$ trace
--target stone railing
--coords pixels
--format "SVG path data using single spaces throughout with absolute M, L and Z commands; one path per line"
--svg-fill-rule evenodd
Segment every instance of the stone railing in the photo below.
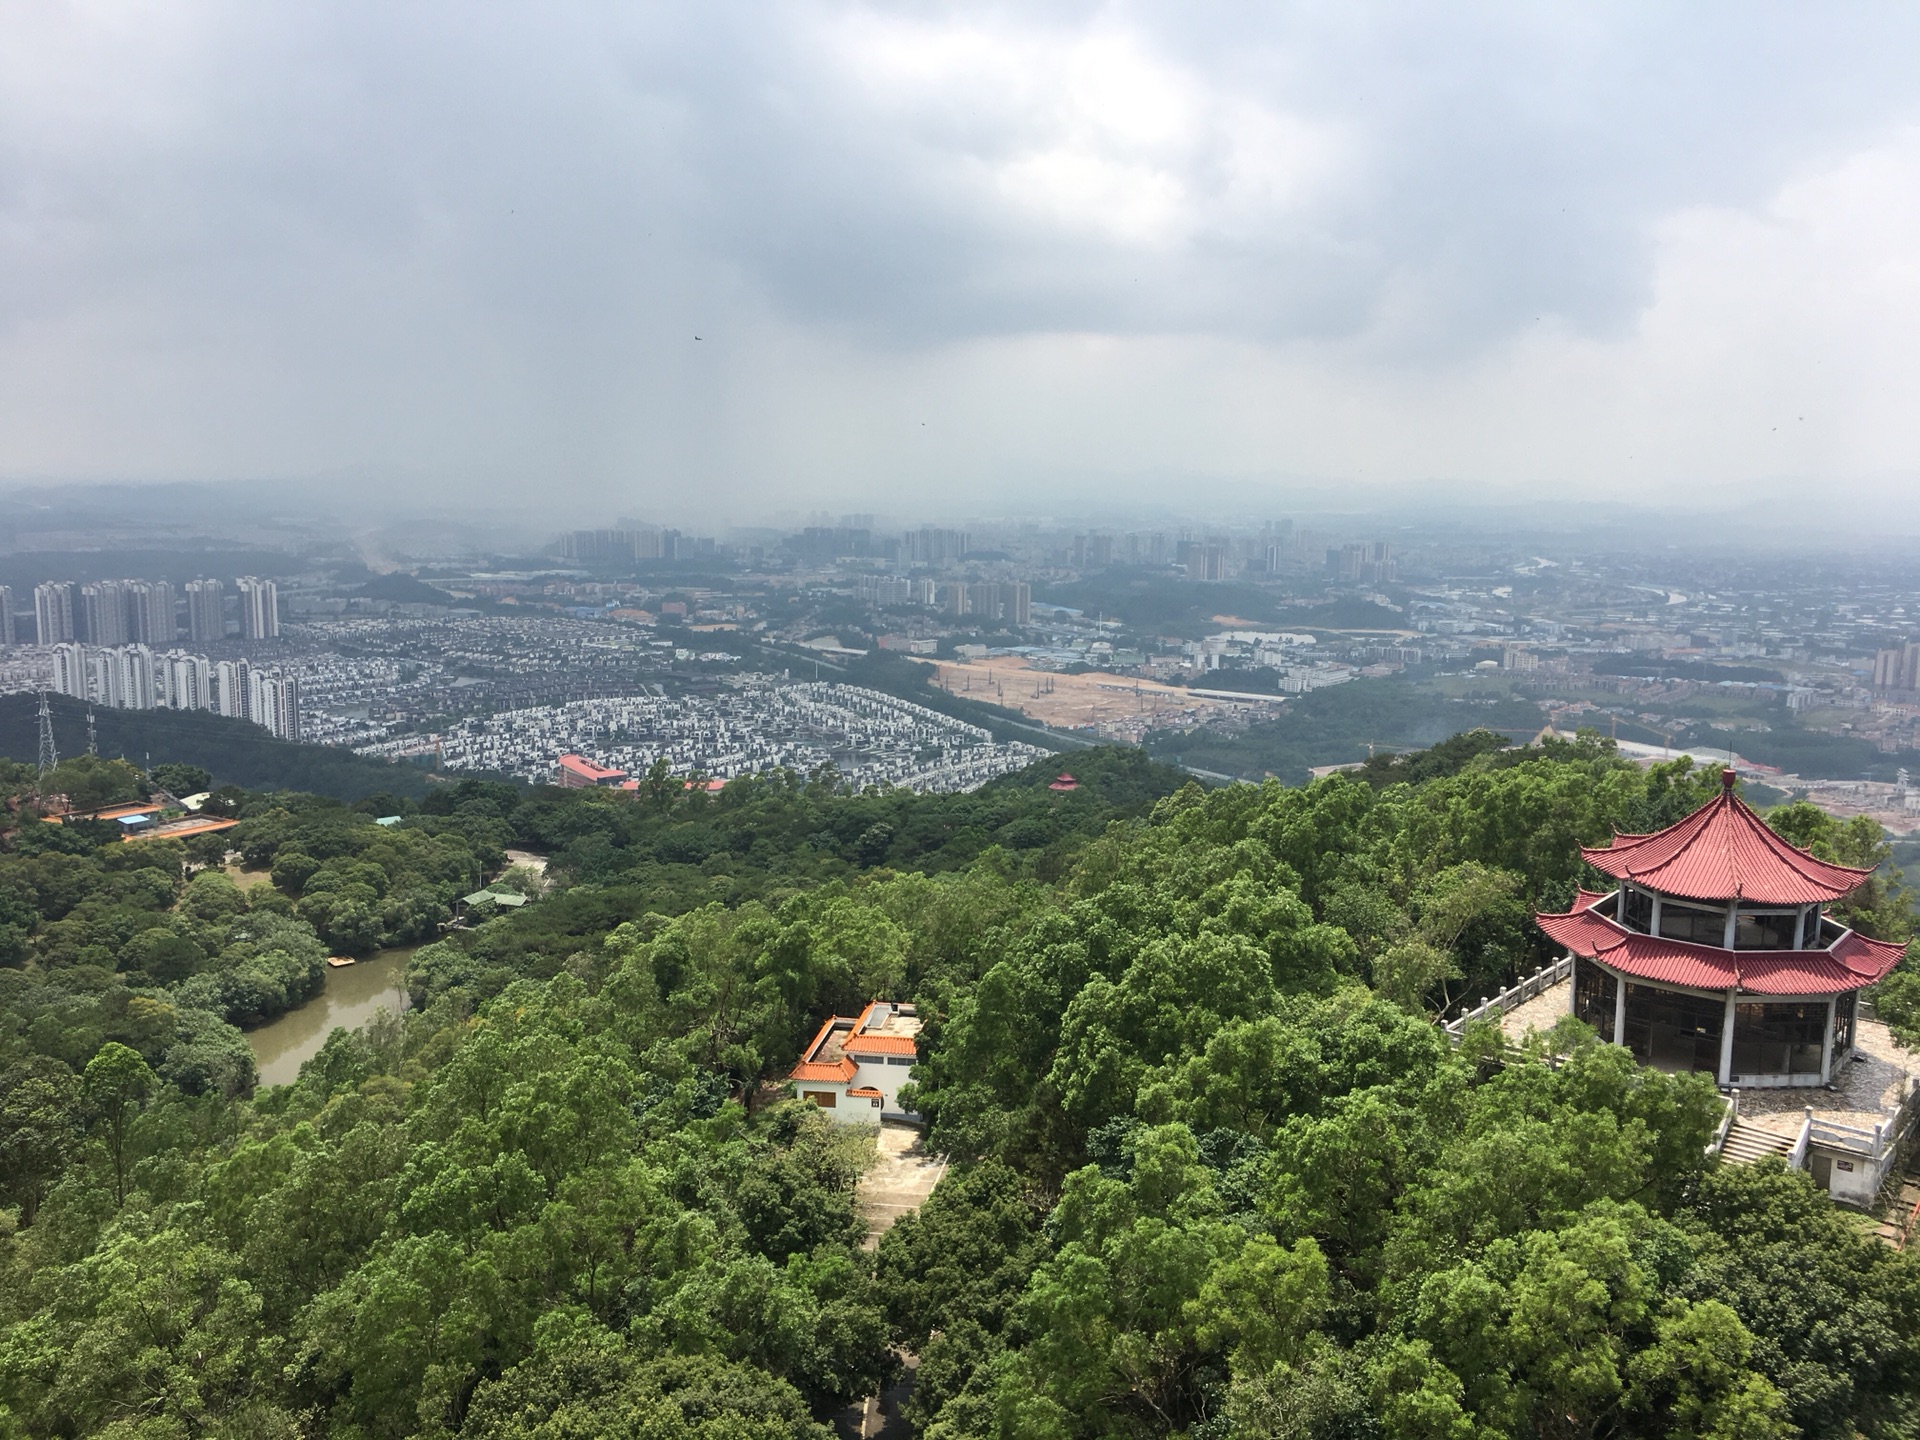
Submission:
M 1810 1108 L 1805 1111 L 1805 1117 L 1792 1147 L 1787 1156 L 1786 1163 L 1789 1169 L 1803 1169 L 1813 1130 L 1813 1112 Z
M 1460 1039 L 1469 1024 L 1477 1020 L 1498 1017 L 1537 997 L 1548 989 L 1570 977 L 1573 963 L 1571 956 L 1565 956 L 1495 996 L 1484 998 L 1478 1006 L 1463 1012 L 1443 1027 L 1454 1040 Z

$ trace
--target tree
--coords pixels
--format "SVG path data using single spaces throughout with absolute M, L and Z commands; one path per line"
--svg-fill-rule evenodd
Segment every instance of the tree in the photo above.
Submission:
M 102 1129 L 113 1166 L 115 1205 L 124 1203 L 126 1192 L 126 1157 L 128 1132 L 133 1118 L 154 1088 L 156 1077 L 139 1053 L 118 1042 L 108 1041 L 86 1066 L 82 1080 L 85 1096 L 96 1126 Z
M 36 1056 L 17 1062 L 0 1072 L 0 1193 L 20 1207 L 22 1224 L 32 1225 L 47 1188 L 57 1177 L 80 1140 L 80 1091 L 72 1072 L 58 1061 Z
M 212 774 L 198 765 L 168 762 L 153 766 L 148 774 L 155 786 L 177 797 L 186 797 L 211 791 L 212 785 Z

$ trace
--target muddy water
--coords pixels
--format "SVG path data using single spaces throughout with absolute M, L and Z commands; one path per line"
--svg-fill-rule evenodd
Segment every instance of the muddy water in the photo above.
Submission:
M 407 1009 L 407 996 L 403 987 L 404 971 L 415 946 L 385 950 L 352 966 L 328 970 L 322 995 L 247 1034 L 262 1086 L 290 1083 L 297 1078 L 300 1066 L 317 1053 L 334 1027 L 359 1028 L 383 1008 L 399 1013 Z

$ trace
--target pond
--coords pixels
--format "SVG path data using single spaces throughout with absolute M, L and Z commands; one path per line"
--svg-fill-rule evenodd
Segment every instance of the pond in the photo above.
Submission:
M 350 967 L 328 968 L 322 995 L 246 1034 L 256 1061 L 261 1086 L 292 1083 L 304 1062 L 314 1056 L 335 1027 L 354 1029 L 366 1024 L 381 1008 L 399 1013 L 409 1008 L 404 983 L 405 967 L 417 946 L 384 950 Z

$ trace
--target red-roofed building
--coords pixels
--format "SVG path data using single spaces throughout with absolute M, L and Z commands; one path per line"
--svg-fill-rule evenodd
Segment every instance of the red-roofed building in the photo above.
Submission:
M 1537 924 L 1572 957 L 1571 1011 L 1610 1042 L 1624 1044 L 1643 1062 L 1666 1069 L 1713 1073 L 1721 1086 L 1768 1087 L 1826 1085 L 1853 1050 L 1859 991 L 1883 979 L 1903 955 L 1903 946 L 1861 936 L 1825 915 L 1822 908 L 1847 896 L 1872 872 L 1824 862 L 1781 839 L 1735 793 L 1730 769 L 1718 797 L 1700 810 L 1655 835 L 1618 835 L 1611 845 L 1581 850 L 1589 865 L 1620 883 L 1611 893 L 1580 891 L 1569 913 L 1536 915 Z
M 1049 790 L 1057 792 L 1069 792 L 1077 790 L 1079 782 L 1070 773 L 1062 772 L 1054 781 L 1049 784 Z
M 898 1092 L 908 1079 L 917 1056 L 917 1035 L 920 1024 L 913 1006 L 874 1001 L 857 1017 L 829 1016 L 787 1077 L 801 1097 L 830 1112 L 835 1120 L 850 1123 L 877 1123 L 883 1118 L 913 1118 L 899 1103 Z
M 562 788 L 619 787 L 627 778 L 626 772 L 597 765 L 576 754 L 561 755 L 556 763 L 555 784 Z

